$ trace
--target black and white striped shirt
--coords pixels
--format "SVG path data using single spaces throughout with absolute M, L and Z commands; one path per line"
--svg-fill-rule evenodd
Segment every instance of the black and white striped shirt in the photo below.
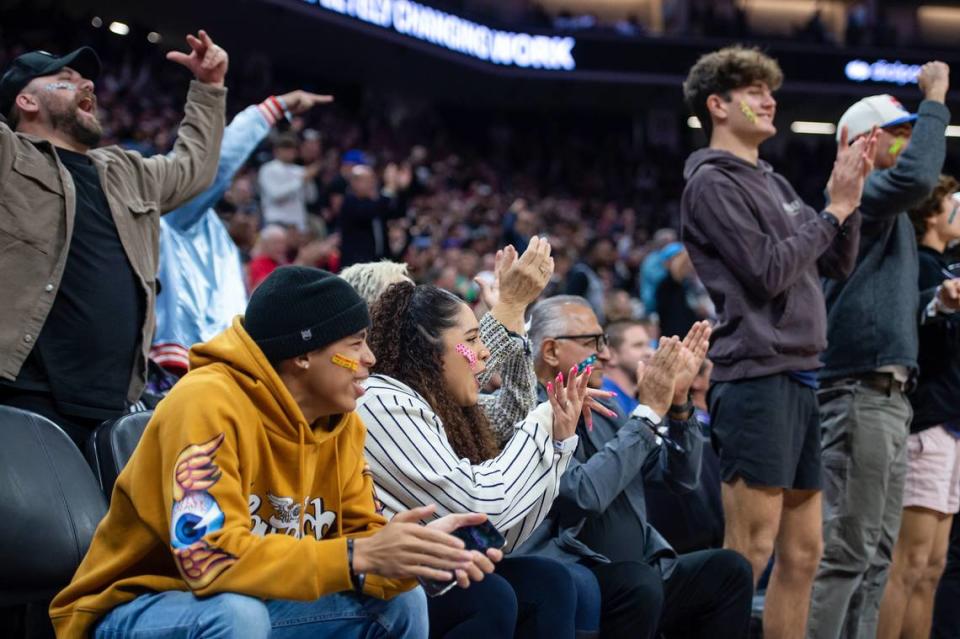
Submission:
M 576 435 L 555 445 L 552 438 L 552 410 L 548 402 L 540 404 L 522 421 L 497 457 L 475 465 L 465 458 L 459 458 L 450 445 L 441 422 L 424 398 L 408 386 L 388 376 L 374 375 L 364 382 L 366 393 L 359 399 L 357 411 L 367 427 L 365 453 L 387 519 L 397 512 L 433 503 L 438 517 L 452 513 L 483 512 L 508 540 L 504 552 L 509 552 L 526 539 L 546 516 L 559 490 L 559 481 L 577 445 Z

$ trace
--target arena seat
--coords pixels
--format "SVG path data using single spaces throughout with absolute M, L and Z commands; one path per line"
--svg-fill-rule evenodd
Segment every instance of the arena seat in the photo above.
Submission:
M 153 413 L 151 410 L 126 415 L 103 423 L 92 433 L 87 445 L 87 458 L 96 475 L 104 495 L 109 499 L 118 475 L 132 455 Z
M 48 600 L 68 583 L 86 552 L 97 525 L 106 513 L 107 503 L 81 453 L 67 435 L 51 421 L 33 413 L 0 405 L 0 521 L 4 522 L 0 530 L 0 607 L 12 607 Z

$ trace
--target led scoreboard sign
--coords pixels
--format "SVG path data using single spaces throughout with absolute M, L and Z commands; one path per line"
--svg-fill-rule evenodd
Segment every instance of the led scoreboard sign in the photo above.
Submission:
M 539 35 L 497 30 L 409 0 L 301 0 L 306 3 L 422 41 L 493 64 L 529 69 L 568 71 L 577 69 L 573 53 L 576 42 L 573 37 Z

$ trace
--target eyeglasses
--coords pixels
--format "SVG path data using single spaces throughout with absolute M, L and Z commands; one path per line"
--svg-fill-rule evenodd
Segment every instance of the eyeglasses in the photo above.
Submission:
M 609 343 L 609 337 L 604 333 L 599 333 L 595 334 L 568 335 L 554 336 L 553 339 L 580 340 L 590 339 L 594 340 L 594 345 L 595 349 L 598 353 L 606 349 Z

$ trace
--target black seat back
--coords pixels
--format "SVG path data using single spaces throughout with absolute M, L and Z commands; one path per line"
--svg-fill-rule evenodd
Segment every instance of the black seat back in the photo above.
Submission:
M 67 435 L 51 421 L 34 413 L 0 405 L 0 606 L 13 606 L 49 598 L 69 582 L 88 548 L 97 525 L 106 513 L 107 503 L 84 457 Z
M 88 443 L 87 455 L 100 483 L 102 491 L 109 499 L 118 476 L 131 457 L 153 413 L 151 410 L 125 415 L 115 419 L 106 421 L 94 431 Z

